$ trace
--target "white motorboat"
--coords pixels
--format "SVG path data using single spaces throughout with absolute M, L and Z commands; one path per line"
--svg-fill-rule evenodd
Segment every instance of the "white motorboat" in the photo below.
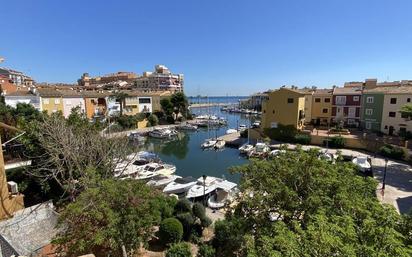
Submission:
M 172 175 L 176 170 L 176 166 L 168 164 L 152 163 L 148 163 L 140 170 L 144 171 L 153 172 L 157 174 L 158 175 Z
M 157 188 L 161 188 L 166 186 L 170 183 L 177 179 L 182 177 L 175 175 L 170 175 L 166 176 L 164 175 L 160 175 L 155 177 L 146 183 L 149 187 L 150 186 Z
M 270 150 L 270 148 L 264 143 L 259 142 L 258 144 L 257 142 L 254 148 L 249 154 L 250 157 L 258 157 L 265 156 Z
M 247 129 L 247 126 L 243 124 L 242 124 L 240 125 L 239 126 L 239 131 L 243 131 Z
M 192 177 L 186 177 L 184 178 L 178 178 L 176 179 L 172 182 L 167 185 L 163 190 L 164 193 L 169 194 L 181 194 L 187 192 L 192 186 L 196 185 L 197 181 L 197 180 Z
M 230 202 L 233 198 L 233 196 L 236 191 L 237 186 L 235 183 L 225 180 L 223 180 L 216 185 L 216 193 L 209 197 L 208 202 L 208 206 L 213 209 L 218 209 L 224 207 L 226 203 Z
M 371 169 L 371 165 L 367 157 L 365 156 L 357 156 L 359 157 L 355 157 L 352 161 L 358 168 L 361 172 L 365 172 L 370 170 Z
M 203 148 L 209 148 L 214 147 L 217 142 L 217 140 L 213 139 L 209 139 L 205 141 L 201 146 Z
M 231 134 L 239 132 L 235 129 L 228 129 L 227 131 L 226 129 L 226 134 Z
M 232 200 L 234 194 L 237 190 L 237 185 L 234 183 L 227 180 L 221 180 L 223 181 L 217 183 L 216 186 L 216 193 L 209 197 L 208 201 L 207 199 L 207 204 L 210 208 L 215 209 L 219 209 L 225 206 L 225 204 Z
M 177 132 L 173 130 L 167 128 L 165 129 L 155 129 L 149 132 L 149 136 L 154 137 L 152 138 L 157 138 L 164 139 L 171 138 L 177 135 Z
M 239 147 L 239 149 L 240 153 L 245 154 L 249 153 L 250 152 L 254 149 L 253 145 L 247 143 Z
M 276 149 L 274 150 L 273 150 L 269 153 L 269 157 L 270 156 L 274 157 L 277 156 L 282 153 L 286 153 L 286 150 L 282 150 Z
M 205 181 L 202 176 L 198 179 L 196 184 L 189 189 L 186 196 L 188 198 L 196 198 L 201 197 L 207 195 L 216 190 L 216 185 L 223 180 L 215 177 L 207 176 Z
M 213 146 L 217 149 L 221 149 L 225 146 L 226 142 L 223 140 L 217 140 L 216 144 Z
M 252 128 L 259 128 L 261 126 L 261 122 L 260 121 L 256 121 L 252 124 Z
M 198 128 L 198 126 L 187 123 L 188 124 L 184 124 L 177 127 L 177 129 L 183 130 L 196 131 Z

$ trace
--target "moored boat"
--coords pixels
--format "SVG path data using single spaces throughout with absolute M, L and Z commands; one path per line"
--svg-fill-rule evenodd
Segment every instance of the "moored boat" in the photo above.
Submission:
M 189 198 L 196 198 L 203 197 L 209 194 L 215 190 L 216 190 L 216 185 L 223 180 L 215 177 L 207 176 L 205 180 L 201 176 L 197 181 L 197 183 L 188 190 L 186 197 Z
M 178 178 L 182 178 L 180 176 L 174 175 L 159 175 L 150 180 L 146 183 L 149 187 L 150 186 L 157 188 L 162 188 L 166 186 Z
M 217 140 L 216 144 L 213 146 L 217 149 L 221 149 L 225 146 L 226 142 L 223 140 Z
M 181 194 L 186 192 L 193 186 L 197 183 L 197 180 L 192 177 L 185 177 L 183 178 L 178 178 L 173 181 L 166 186 L 163 190 L 164 193 L 169 194 Z
M 217 142 L 217 140 L 213 139 L 209 139 L 205 141 L 201 146 L 202 148 L 207 149 L 205 148 L 210 148 L 215 146 Z
M 250 152 L 254 149 L 253 145 L 247 143 L 239 147 L 239 150 L 241 154 L 246 154 Z

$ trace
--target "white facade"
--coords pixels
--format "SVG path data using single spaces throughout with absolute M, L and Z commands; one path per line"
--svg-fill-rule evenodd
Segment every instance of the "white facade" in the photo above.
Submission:
M 19 103 L 23 103 L 32 105 L 35 108 L 40 111 L 42 111 L 41 105 L 40 102 L 40 97 L 39 97 L 35 95 L 15 96 L 11 96 L 5 95 L 5 104 L 10 106 L 16 108 L 17 104 Z
M 81 112 L 85 113 L 85 102 L 83 98 L 79 97 L 74 98 L 74 97 L 72 98 L 63 98 L 63 116 L 67 118 L 71 113 L 72 109 L 76 107 L 80 107 L 81 111 Z M 54 103 L 57 104 L 59 103 Z
M 386 134 L 393 135 L 398 135 L 400 131 L 405 130 L 403 131 L 408 131 L 412 132 L 412 121 L 408 119 L 402 118 L 400 111 L 401 107 L 407 104 L 412 104 L 412 94 L 386 94 L 384 97 L 383 109 L 382 116 L 381 131 Z

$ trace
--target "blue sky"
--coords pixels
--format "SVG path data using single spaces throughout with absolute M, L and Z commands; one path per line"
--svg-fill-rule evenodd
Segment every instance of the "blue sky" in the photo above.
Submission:
M 412 1 L 408 0 L 322 0 L 249 1 L 243 0 L 194 0 L 118 1 L 76 0 L 65 1 L 47 0 L 36 1 L 25 0 L 1 1 L 1 18 L 0 55 L 7 59 L 2 65 L 24 71 L 38 81 L 57 82 L 75 82 L 84 71 L 94 75 L 100 75 L 121 70 L 140 72 L 153 69 L 154 64 L 164 64 L 175 72 L 185 74 L 186 93 L 190 95 L 244 95 L 254 92 L 278 87 L 285 84 L 290 85 L 327 87 L 335 84 L 340 85 L 346 81 L 355 81 L 373 77 L 383 80 L 412 79 L 412 21 L 410 17 Z

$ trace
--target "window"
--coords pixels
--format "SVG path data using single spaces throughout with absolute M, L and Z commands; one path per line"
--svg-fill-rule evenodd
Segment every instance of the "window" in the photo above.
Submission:
M 45 104 L 49 104 L 49 99 L 43 99 L 43 103 Z
M 388 127 L 389 126 L 385 125 L 384 129 L 388 129 Z
M 396 117 L 396 112 L 389 112 L 389 117 Z
M 371 122 L 366 122 L 365 125 L 366 129 L 370 130 L 372 128 L 371 124 L 372 126 Z
M 151 99 L 149 98 L 139 98 L 139 104 L 150 104 L 151 103 Z
M 319 98 L 315 98 L 315 102 L 318 103 L 322 100 Z
M 346 103 L 346 96 L 336 96 L 336 104 L 341 105 L 347 104 Z
M 266 113 L 266 110 L 263 110 L 263 113 Z
M 54 102 L 56 103 L 54 104 L 60 104 L 60 99 L 56 98 Z
M 390 104 L 396 104 L 397 100 L 397 98 L 391 98 L 390 100 Z
M 373 109 L 366 109 L 365 112 L 366 115 L 372 115 L 373 113 Z
M 273 110 L 272 113 L 275 114 L 275 110 Z
M 408 115 L 406 113 L 401 113 L 401 118 L 406 118 L 404 119 L 408 118 Z
M 278 127 L 278 123 L 276 122 L 271 122 L 271 128 L 277 128 Z
M 366 100 L 367 103 L 373 103 L 374 101 L 374 97 L 367 97 Z
M 287 103 L 293 103 L 294 101 L 294 99 L 292 98 L 288 98 L 287 101 Z
M 407 98 L 407 99 L 408 104 L 411 100 L 411 98 Z
M 330 103 L 330 98 L 325 98 L 324 101 L 326 103 Z
M 359 101 L 359 96 L 354 96 L 353 99 L 353 101 Z
M 328 109 L 326 108 L 325 108 L 321 111 L 324 113 L 328 113 Z

